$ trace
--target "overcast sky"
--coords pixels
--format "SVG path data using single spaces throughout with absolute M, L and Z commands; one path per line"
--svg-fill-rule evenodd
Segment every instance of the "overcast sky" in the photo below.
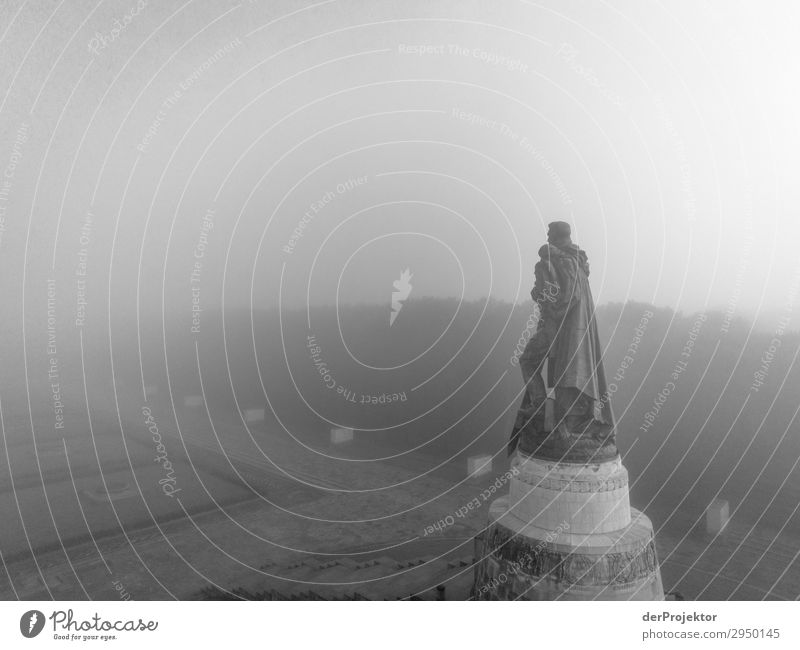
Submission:
M 798 10 L 791 2 L 668 2 L 415 2 L 411 1 L 245 2 L 122 2 L 39 4 L 16 1 L 0 6 L 0 163 L 7 182 L 0 203 L 0 286 L 13 306 L 25 292 L 43 292 L 47 277 L 57 277 L 60 302 L 77 314 L 78 284 L 85 269 L 89 318 L 105 311 L 108 295 L 117 314 L 147 313 L 153 304 L 188 313 L 195 298 L 206 309 L 225 306 L 277 306 L 359 301 L 389 302 L 393 282 L 408 268 L 414 295 L 527 300 L 538 249 L 551 219 L 571 222 L 575 241 L 589 254 L 597 302 L 633 299 L 690 310 L 728 307 L 745 316 L 791 304 L 800 272 L 798 204 Z

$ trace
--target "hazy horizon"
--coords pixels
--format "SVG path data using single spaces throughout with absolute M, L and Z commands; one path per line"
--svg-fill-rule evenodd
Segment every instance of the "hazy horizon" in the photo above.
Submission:
M 215 8 L 188 7 L 173 21 L 173 8 L 149 3 L 114 40 L 94 51 L 91 38 L 110 29 L 124 7 L 60 8 L 46 27 L 18 21 L 1 35 L 0 53 L 21 52 L 42 28 L 35 50 L 18 62 L 4 55 L 0 73 L 7 78 L 0 143 L 0 162 L 14 160 L 0 244 L 0 286 L 10 305 L 21 306 L 22 292 L 39 308 L 48 277 L 56 278 L 62 319 L 73 320 L 80 253 L 85 249 L 87 320 L 103 326 L 107 309 L 126 319 L 153 309 L 191 310 L 194 288 L 203 309 L 238 306 L 387 300 L 400 271 L 413 272 L 413 294 L 525 301 L 547 222 L 566 219 L 592 264 L 591 284 L 598 304 L 631 299 L 683 310 L 724 309 L 747 315 L 791 308 L 800 281 L 798 191 L 794 176 L 800 160 L 800 138 L 794 114 L 799 82 L 784 63 L 797 59 L 789 2 L 760 7 L 680 2 L 664 7 L 625 2 L 572 16 L 573 8 L 520 3 L 381 2 L 251 3 Z M 194 285 L 190 278 L 202 242 L 202 271 Z M 0 8 L 0 26 L 16 16 L 14 6 Z M 292 234 L 307 212 L 313 215 L 292 244 Z M 86 247 L 80 243 L 88 213 L 91 221 Z
M 503 0 L 234 0 L 167 2 L 148 0 L 7 1 L 0 4 L 0 423 L 5 459 L 0 465 L 0 600 L 164 600 L 624 599 L 791 600 L 800 597 L 800 304 L 800 127 L 800 7 L 792 2 Z M 589 285 L 562 260 L 540 272 L 535 297 L 545 307 L 541 331 L 531 293 L 538 256 L 551 221 L 568 221 L 573 242 L 588 254 Z M 222 617 L 216 622 L 227 645 L 239 634 L 280 641 L 274 630 Z M 39 634 L 47 603 L 29 611 L 10 610 L 11 636 Z M 785 621 L 752 615 L 741 634 L 792 638 Z M 669 625 L 635 619 L 624 633 L 665 633 Z M 157 608 L 166 635 L 193 631 Z M 337 622 L 338 634 L 352 640 L 367 624 Z M 734 633 L 717 602 L 716 635 Z M 460 641 L 451 624 L 436 627 L 452 646 Z M 215 620 L 195 628 L 211 640 Z M 296 623 L 287 639 L 308 637 Z

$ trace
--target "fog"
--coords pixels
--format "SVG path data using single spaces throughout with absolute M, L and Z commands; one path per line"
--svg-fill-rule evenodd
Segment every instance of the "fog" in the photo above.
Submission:
M 318 478 L 351 492 L 394 493 L 370 517 L 394 515 L 445 498 L 468 454 L 486 452 L 505 464 L 505 445 L 522 392 L 514 350 L 531 336 L 533 270 L 550 221 L 569 221 L 574 241 L 587 252 L 609 375 L 617 368 L 643 312 L 654 314 L 646 345 L 613 400 L 634 494 L 679 549 L 714 492 L 730 498 L 750 527 L 796 536 L 797 388 L 800 169 L 798 8 L 792 3 L 643 2 L 376 1 L 164 3 L 129 0 L 109 3 L 3 3 L 0 7 L 0 331 L 3 507 L 16 519 L 0 537 L 0 550 L 19 562 L 93 531 L 107 535 L 269 495 L 276 512 L 290 512 L 286 530 L 303 518 L 360 516 L 364 504 L 298 506 Z M 638 430 L 698 317 L 706 323 L 690 370 L 654 425 Z M 143 498 L 125 512 L 84 513 L 70 485 L 89 491 L 109 472 Z M 341 458 L 328 448 L 330 426 L 354 426 L 364 437 Z M 151 459 L 155 417 L 179 476 L 177 484 Z M 241 459 L 262 458 L 272 473 L 259 484 L 219 450 Z M 667 584 L 702 598 L 702 587 L 666 563 Z M 340 539 L 316 520 L 303 551 L 329 550 L 326 539 Z M 420 480 L 413 495 L 376 462 Z M 176 579 L 178 598 L 198 592 L 196 577 Z M 767 583 L 742 586 L 746 597 L 773 596 Z M 250 427 L 244 411 L 265 408 L 264 423 Z M 184 491 L 179 508 L 162 487 L 171 484 Z M 22 489 L 39 490 L 27 500 L 11 500 Z M 163 584 L 142 597 L 164 597 Z M 225 583 L 223 566 L 209 584 Z
M 88 211 L 94 215 L 87 281 L 93 322 L 102 323 L 110 291 L 115 315 L 158 315 L 161 305 L 191 307 L 190 273 L 206 210 L 215 214 L 202 269 L 202 305 L 270 307 L 281 298 L 289 305 L 333 303 L 339 301 L 385 301 L 388 279 L 415 263 L 415 293 L 434 296 L 487 296 L 524 301 L 544 224 L 557 218 L 572 222 L 578 242 L 590 253 L 597 301 L 641 300 L 688 310 L 729 305 L 748 315 L 785 304 L 784 283 L 798 272 L 792 249 L 800 234 L 793 210 L 799 199 L 794 178 L 800 142 L 793 109 L 798 96 L 791 2 L 759 7 L 680 3 L 661 8 L 630 2 L 574 15 L 578 5 L 455 3 L 332 2 L 313 5 L 256 2 L 215 8 L 146 6 L 108 46 L 93 54 L 88 30 L 74 32 L 85 18 L 103 34 L 125 7 L 63 8 L 43 24 L 27 13 L 6 30 L 2 145 L 8 160 L 22 125 L 29 125 L 5 215 L 2 263 L 3 291 L 20 306 L 22 287 L 37 292 L 48 275 L 58 276 L 65 321 L 76 310 L 67 279 L 75 274 L 81 226 Z M 314 218 L 290 255 L 282 251 L 304 214 L 329 191 L 337 195 Z M 363 176 L 367 180 L 355 189 L 336 192 L 337 185 Z M 7 5 L 2 22 L 8 24 L 17 9 Z

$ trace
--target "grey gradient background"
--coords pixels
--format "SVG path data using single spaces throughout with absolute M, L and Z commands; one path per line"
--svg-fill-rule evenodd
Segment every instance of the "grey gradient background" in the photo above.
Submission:
M 333 507 L 358 518 L 364 508 L 396 525 L 395 509 L 430 507 L 407 527 L 411 536 L 461 504 L 442 501 L 456 479 L 428 476 L 439 459 L 413 453 L 439 438 L 461 486 L 465 455 L 484 450 L 505 463 L 505 441 L 522 389 L 512 347 L 533 331 L 529 290 L 548 221 L 566 220 L 589 257 L 595 303 L 607 306 L 603 333 L 611 351 L 607 371 L 618 367 L 642 313 L 655 306 L 647 344 L 618 395 L 622 440 L 630 459 L 642 502 L 668 492 L 659 515 L 680 549 L 710 493 L 758 485 L 739 520 L 774 541 L 759 517 L 780 491 L 780 507 L 769 525 L 786 527 L 797 511 L 796 344 L 796 304 L 800 285 L 798 9 L 793 2 L 594 2 L 334 0 L 249 2 L 112 0 L 63 2 L 14 0 L 0 3 L 0 405 L 5 457 L 1 513 L 9 516 L 0 551 L 24 549 L 21 522 L 30 525 L 34 538 L 60 548 L 60 535 L 86 534 L 78 505 L 95 508 L 97 525 L 116 530 L 107 504 L 92 500 L 109 465 L 136 489 L 127 504 L 137 525 L 184 514 L 161 491 L 141 408 L 152 406 L 179 471 L 187 508 L 208 508 L 209 497 L 251 498 L 220 459 L 228 452 L 279 470 L 364 490 L 353 502 L 321 488 L 300 505 L 321 518 Z M 362 393 L 409 391 L 410 401 L 381 410 L 345 404 L 320 381 L 306 348 L 306 328 L 317 337 L 340 382 Z M 658 421 L 659 436 L 637 433 L 701 312 L 711 314 L 691 368 Z M 329 426 L 347 419 L 363 431 L 386 433 L 355 462 L 329 450 Z M 406 311 L 388 331 L 392 285 L 406 267 L 413 273 L 411 298 L 453 299 Z M 320 526 L 303 537 L 303 553 L 319 552 L 329 540 L 349 540 L 349 529 Z M 188 552 L 181 568 L 201 566 L 221 585 L 238 566 Z M 221 480 L 204 492 L 194 483 L 195 459 L 214 447 L 209 465 Z M 776 586 L 797 560 L 797 523 L 781 538 L 790 560 L 764 579 Z M 760 393 L 751 383 L 775 335 L 782 345 Z M 283 477 L 274 489 L 294 507 L 309 485 Z M 268 423 L 249 428 L 240 410 L 266 405 Z M 201 372 L 210 408 L 191 410 L 182 398 L 200 393 Z M 414 486 L 394 488 L 383 443 L 400 459 L 391 469 Z M 221 534 L 238 550 L 263 553 L 262 545 Z M 273 527 L 282 534 L 306 525 L 304 514 Z M 65 406 L 66 430 L 56 426 L 55 388 Z M 67 483 L 66 454 L 86 486 Z M 444 434 L 469 410 L 473 417 L 451 439 Z M 142 566 L 125 575 L 108 555 L 114 575 L 142 577 Z M 133 583 L 144 597 L 164 593 Z M 177 585 L 196 585 L 188 568 Z M 488 297 L 501 303 L 483 319 Z M 624 315 L 608 305 L 631 301 Z M 746 597 L 773 591 L 769 582 Z
M 130 294 L 145 283 L 175 307 L 185 300 L 187 271 L 204 211 L 215 202 L 217 218 L 202 280 L 205 306 L 250 304 L 250 276 L 255 269 L 254 305 L 262 307 L 277 303 L 276 278 L 286 257 L 279 250 L 313 198 L 352 176 L 370 176 L 366 186 L 336 201 L 313 226 L 287 265 L 285 300 L 303 304 L 309 264 L 333 226 L 357 210 L 391 201 L 429 201 L 453 210 L 410 204 L 373 208 L 326 240 L 321 267 L 339 269 L 358 244 L 390 230 L 423 232 L 457 248 L 464 267 L 467 296 L 523 300 L 545 222 L 557 217 L 573 222 L 577 241 L 590 251 L 597 302 L 634 299 L 691 310 L 738 302 L 743 313 L 781 308 L 785 280 L 797 272 L 796 170 L 798 158 L 796 51 L 792 3 L 604 3 L 462 2 L 338 2 L 149 3 L 106 48 L 95 54 L 86 47 L 96 30 L 107 34 L 129 7 L 125 2 L 64 3 L 53 13 L 50 3 L 2 4 L 2 149 L 7 159 L 21 123 L 30 124 L 30 136 L 14 176 L 2 243 L 2 288 L 8 306 L 20 304 L 23 265 L 29 289 L 51 274 L 68 275 L 74 270 L 79 227 L 89 205 L 96 218 L 90 274 L 92 288 L 111 282 L 115 313 L 134 314 Z M 416 266 L 417 295 L 459 296 L 461 276 L 445 250 L 410 236 L 367 246 L 351 261 L 341 287 L 341 300 L 385 300 L 385 287 L 402 264 Z M 205 70 L 170 110 L 144 153 L 136 150 L 165 99 L 218 49 L 237 38 L 242 43 Z M 453 116 L 455 109 L 506 125 L 520 139 Z M 330 278 L 314 277 L 311 301 L 333 302 Z M 443 52 L 419 56 L 399 51 L 406 45 L 444 45 Z M 484 52 L 517 60 L 517 69 L 477 58 Z M 401 171 L 438 173 L 455 177 L 402 175 L 375 177 Z M 94 291 L 93 312 L 105 311 L 103 292 Z

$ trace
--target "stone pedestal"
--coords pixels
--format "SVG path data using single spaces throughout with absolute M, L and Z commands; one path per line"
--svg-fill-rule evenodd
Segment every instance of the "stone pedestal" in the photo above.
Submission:
M 348 443 L 353 441 L 354 437 L 354 432 L 352 428 L 332 428 L 330 433 L 331 437 L 331 444 L 338 445 Z
M 493 456 L 486 454 L 475 456 L 467 458 L 467 473 L 469 477 L 476 478 L 482 476 L 491 472 L 492 468 L 492 464 Z
M 706 510 L 706 531 L 710 534 L 715 535 L 723 532 L 727 526 L 729 519 L 729 504 L 727 500 L 717 498 L 713 500 Z
M 663 600 L 664 596 L 657 559 L 652 524 L 644 514 L 630 507 L 627 472 L 618 457 L 599 463 L 566 463 L 532 457 L 518 453 L 512 464 L 515 475 L 511 480 L 509 495 L 495 500 L 490 508 L 488 528 L 476 540 L 476 567 L 472 598 L 480 600 Z
M 244 410 L 244 414 L 245 422 L 250 423 L 260 422 L 265 420 L 265 409 L 261 408 L 252 408 Z

